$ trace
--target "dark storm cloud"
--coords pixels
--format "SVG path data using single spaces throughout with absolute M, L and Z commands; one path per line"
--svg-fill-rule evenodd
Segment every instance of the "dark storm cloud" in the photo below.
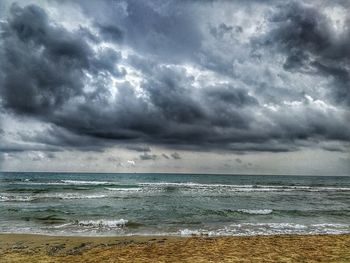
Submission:
M 134 144 L 136 145 L 130 145 L 126 146 L 126 150 L 127 149 L 139 152 L 150 152 L 151 150 L 152 149 L 148 146 L 140 145 Z
M 335 95 L 336 102 L 343 102 L 350 105 L 350 32 L 349 23 L 350 25 L 350 15 L 346 17 L 345 25 L 340 35 L 336 33 L 331 20 L 319 7 L 315 6 L 305 5 L 297 2 L 293 2 L 289 4 L 280 6 L 277 12 L 271 19 L 273 29 L 266 35 L 265 44 L 269 46 L 277 46 L 286 54 L 286 58 L 284 66 L 286 70 L 295 71 L 299 71 L 304 73 L 308 71 L 312 74 L 317 74 L 334 79 L 332 85 L 329 91 L 330 96 Z
M 0 153 L 13 153 L 18 152 L 37 151 L 43 151 L 47 152 L 54 151 L 58 151 L 57 147 L 42 144 L 38 143 L 31 143 L 33 144 L 27 143 L 23 143 L 11 142 L 1 141 L 0 149 Z
M 114 73 L 113 63 L 118 59 L 118 55 L 107 49 L 108 54 L 96 54 L 82 37 L 80 31 L 70 32 L 51 21 L 44 10 L 34 5 L 22 8 L 14 3 L 10 9 L 10 18 L 2 27 L 2 48 L 1 55 L 2 59 L 1 68 L 3 74 L 1 94 L 3 99 L 4 107 L 22 114 L 48 115 L 58 107 L 62 106 L 69 98 L 88 95 L 83 92 L 84 84 L 84 70 L 93 74 Z
M 329 93 L 341 102 L 349 103 L 349 40 L 346 31 L 341 39 L 335 37 L 326 17 L 315 8 L 295 3 L 274 8 L 265 34 L 254 39 L 254 43 L 247 42 L 240 48 L 238 38 L 247 31 L 246 27 L 220 22 L 207 26 L 197 13 L 202 2 L 190 1 L 129 1 L 125 3 L 117 1 L 79 1 L 86 16 L 91 16 L 91 28 L 67 29 L 50 18 L 45 10 L 35 5 L 21 7 L 13 3 L 1 26 L 1 39 L 0 90 L 2 106 L 8 111 L 21 115 L 29 115 L 51 126 L 39 134 L 22 134 L 20 139 L 56 149 L 102 150 L 107 147 L 120 146 L 144 153 L 140 155 L 140 160 L 154 160 L 157 156 L 150 153 L 150 147 L 141 145 L 158 144 L 175 149 L 182 148 L 194 150 L 266 151 L 275 152 L 292 151 L 315 144 L 323 140 L 350 141 L 350 134 L 343 117 L 324 107 L 320 110 L 320 102 L 305 98 L 305 91 L 297 91 L 291 88 L 280 89 L 269 82 L 260 83 L 258 79 L 268 70 L 253 71 L 257 59 L 250 55 L 245 57 L 238 52 L 254 48 L 263 55 L 269 49 L 285 55 L 284 71 L 316 75 L 334 80 L 335 88 L 329 87 Z M 215 73 L 215 81 L 199 80 L 190 70 L 188 65 Z M 231 71 L 236 68 L 248 63 L 249 81 Z M 142 78 L 138 87 L 125 77 L 130 72 L 133 68 Z M 117 47 L 130 48 L 133 52 L 124 59 L 122 53 L 110 47 L 101 47 L 106 42 Z M 299 103 L 296 109 L 283 104 L 285 99 Z M 273 111 L 266 108 L 270 102 L 277 105 Z M 219 47 L 225 41 L 225 54 L 221 54 Z M 171 158 L 182 159 L 178 153 L 172 153 Z M 206 41 L 213 41 L 214 45 L 209 45 Z M 338 147 L 327 146 L 333 150 Z M 162 155 L 167 159 L 171 156 Z
M 109 146 L 108 142 L 94 138 L 94 137 L 82 134 L 76 134 L 66 129 L 59 127 L 55 126 L 51 126 L 43 131 L 33 133 L 21 132 L 17 134 L 21 141 L 34 144 L 30 147 L 34 150 L 36 146 L 39 147 L 35 143 L 39 144 L 42 151 L 61 151 L 65 149 L 78 149 L 81 151 L 103 151 L 104 148 Z M 18 152 L 27 150 L 28 145 L 24 144 L 24 146 L 20 145 L 16 148 Z

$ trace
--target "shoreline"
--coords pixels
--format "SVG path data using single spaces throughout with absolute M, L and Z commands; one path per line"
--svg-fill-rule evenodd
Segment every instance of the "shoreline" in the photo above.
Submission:
M 2 263 L 19 262 L 141 262 L 350 262 L 350 234 L 291 235 L 241 236 L 210 237 L 204 236 L 94 236 L 56 236 L 33 234 L 0 234 L 0 257 Z
M 23 232 L 24 233 L 16 232 L 0 232 L 0 243 L 3 236 L 19 236 L 24 237 L 26 236 L 31 237 L 36 236 L 34 237 L 51 238 L 72 238 L 105 239 L 113 238 L 122 239 L 128 239 L 132 238 L 136 239 L 141 238 L 199 238 L 238 238 L 261 237 L 273 237 L 296 236 L 306 237 L 309 236 L 345 236 L 349 235 L 350 237 L 350 232 L 340 233 L 293 233 L 271 234 L 241 235 L 219 235 L 197 234 L 188 234 L 184 235 L 178 234 L 173 234 L 175 235 L 164 233 L 166 234 L 141 234 L 119 235 L 74 235 L 70 235 L 58 234 L 58 235 L 47 233 L 29 233 Z

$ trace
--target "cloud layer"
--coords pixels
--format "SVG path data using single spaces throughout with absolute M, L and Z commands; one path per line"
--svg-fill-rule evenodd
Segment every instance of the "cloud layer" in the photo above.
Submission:
M 331 5 L 327 2 L 317 1 L 285 3 L 277 1 L 270 3 L 259 1 L 231 2 L 221 1 L 98 1 L 57 2 L 49 9 L 50 2 L 43 6 L 9 3 L 1 14 L 0 67 L 0 88 L 2 113 L 18 118 L 30 118 L 41 122 L 46 127 L 35 133 L 21 133 L 17 135 L 27 146 L 17 146 L 9 143 L 9 136 L 3 126 L 1 151 L 26 150 L 29 142 L 52 151 L 65 149 L 100 150 L 121 143 L 127 148 L 143 152 L 139 157 L 143 160 L 153 160 L 157 158 L 145 145 L 161 145 L 172 149 L 211 150 L 284 152 L 297 150 L 303 147 L 320 147 L 327 150 L 344 151 L 350 142 L 349 110 L 350 104 L 350 33 L 349 6 L 339 1 Z M 79 14 L 83 22 L 76 24 L 68 17 L 61 21 L 56 12 L 49 11 L 57 7 Z M 171 156 L 163 155 L 164 159 L 181 159 L 175 152 Z

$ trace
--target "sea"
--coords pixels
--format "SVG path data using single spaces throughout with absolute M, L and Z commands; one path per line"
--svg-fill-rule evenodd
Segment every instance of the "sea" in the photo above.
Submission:
M 27 233 L 52 235 L 99 236 L 162 235 L 185 236 L 199 235 L 210 236 L 238 236 L 300 234 L 335 234 L 350 233 L 350 177 L 322 176 L 295 176 L 179 174 L 130 173 L 120 174 L 66 173 L 1 173 L 0 174 L 0 233 Z

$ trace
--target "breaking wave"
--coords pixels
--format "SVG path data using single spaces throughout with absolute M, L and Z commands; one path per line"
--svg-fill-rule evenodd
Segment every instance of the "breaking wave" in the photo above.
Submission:
M 197 190 L 195 189 L 216 190 L 223 190 L 233 192 L 284 192 L 297 191 L 320 192 L 345 191 L 350 191 L 350 187 L 331 187 L 309 186 L 304 186 L 300 185 L 296 186 L 292 185 L 281 186 L 269 185 L 242 185 L 220 184 L 202 184 L 190 182 L 182 183 L 172 183 L 163 182 L 159 183 L 141 183 L 138 185 L 145 187 L 149 187 L 162 188 L 171 187 L 188 189 L 192 189 Z
M 0 202 L 30 202 L 42 199 L 91 199 L 104 198 L 108 197 L 108 195 L 102 194 L 85 194 L 65 193 L 59 193 L 55 194 L 45 194 L 28 196 L 21 195 L 23 196 L 15 195 L 0 195 Z
M 238 209 L 237 212 L 249 214 L 254 215 L 267 215 L 273 213 L 273 210 L 271 209 L 255 209 L 257 210 L 253 209 Z
M 178 234 L 182 236 L 202 236 L 200 235 L 209 236 L 244 236 L 267 235 L 297 234 L 303 235 L 304 234 L 341 234 L 350 233 L 350 224 L 313 224 L 309 225 L 290 223 L 243 223 L 241 224 L 233 224 L 217 229 L 183 229 L 179 230 Z

